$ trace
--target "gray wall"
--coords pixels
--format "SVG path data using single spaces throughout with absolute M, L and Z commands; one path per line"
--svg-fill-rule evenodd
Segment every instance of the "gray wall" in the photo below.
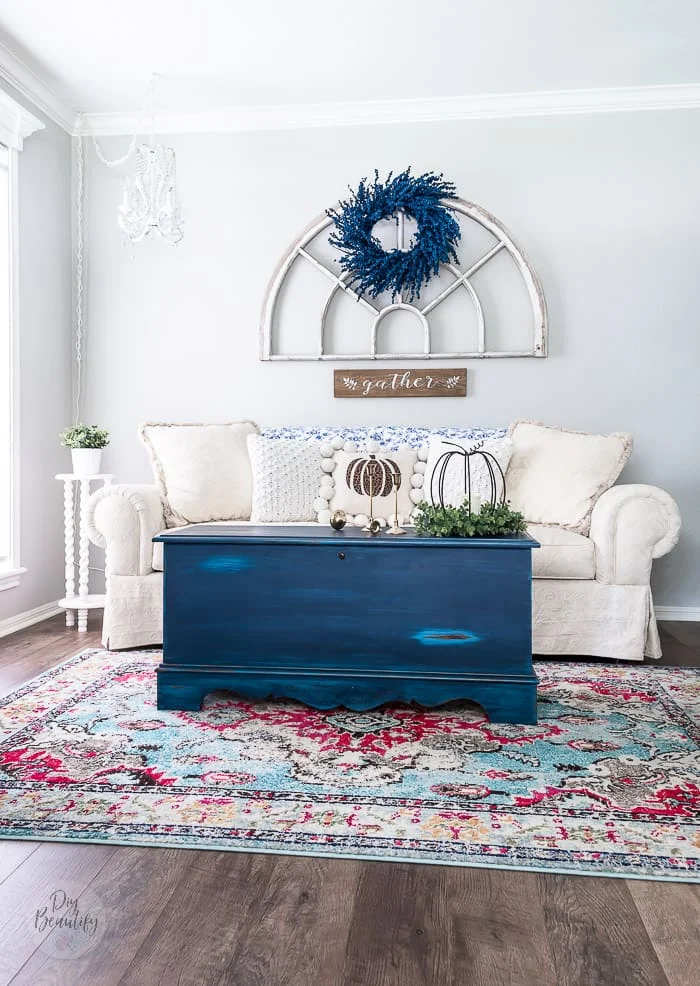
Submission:
M 21 565 L 28 570 L 17 587 L 0 592 L 0 621 L 57 599 L 63 595 L 63 521 L 62 488 L 53 475 L 67 469 L 69 461 L 56 436 L 71 420 L 71 222 L 70 199 L 71 148 L 69 135 L 46 119 L 46 128 L 27 139 L 19 156 L 20 370 Z M 12 97 L 23 103 L 27 103 L 9 87 L 5 87 Z M 30 111 L 42 118 L 33 106 L 26 104 Z
M 106 170 L 89 152 L 90 259 L 87 418 L 109 428 L 114 435 L 104 463 L 124 481 L 149 479 L 148 464 L 134 433 L 141 420 L 216 421 L 249 416 L 262 424 L 382 422 L 498 426 L 520 416 L 585 430 L 629 430 L 637 445 L 622 481 L 655 483 L 669 490 L 680 504 L 685 524 L 680 547 L 657 564 L 654 579 L 657 604 L 700 607 L 700 509 L 698 505 L 698 343 L 700 215 L 700 111 L 686 110 L 248 134 L 174 137 L 187 237 L 175 250 L 160 242 L 121 247 L 115 220 L 123 172 Z M 470 396 L 465 400 L 333 401 L 331 365 L 259 363 L 258 322 L 265 285 L 282 251 L 310 219 L 373 169 L 401 169 L 411 163 L 416 173 L 431 168 L 454 180 L 460 194 L 494 212 L 522 244 L 542 278 L 551 318 L 549 359 L 470 362 Z M 123 153 L 125 140 L 103 142 L 111 157 Z M 49 375 L 60 408 L 65 386 Z

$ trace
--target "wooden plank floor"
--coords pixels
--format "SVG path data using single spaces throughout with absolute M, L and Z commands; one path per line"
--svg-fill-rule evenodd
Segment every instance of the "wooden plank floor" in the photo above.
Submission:
M 320 986 L 579 986 L 695 986 L 700 980 L 700 886 L 440 866 L 201 851 L 0 841 L 0 986 Z M 50 892 L 63 885 L 98 897 L 104 911 L 104 935 L 98 946 L 68 959 L 46 944 L 40 949 L 22 929 Z M 82 638 L 58 617 L 0 641 L 0 692 L 7 692 L 55 663 L 100 641 L 96 623 Z M 700 666 L 700 624 L 668 623 L 661 627 L 665 664 Z

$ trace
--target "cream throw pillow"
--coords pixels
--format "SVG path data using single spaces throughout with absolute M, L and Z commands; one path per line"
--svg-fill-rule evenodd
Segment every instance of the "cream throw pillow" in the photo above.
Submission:
M 251 464 L 253 481 L 251 520 L 260 523 L 304 521 L 316 521 L 314 502 L 317 498 L 322 475 L 318 444 L 300 440 L 284 440 L 267 438 L 260 435 L 249 435 L 247 441 Z
M 248 435 L 258 433 L 258 426 L 246 421 L 224 424 L 184 424 L 146 423 L 139 428 L 139 436 L 149 452 L 156 482 L 164 499 L 166 526 L 173 527 L 202 522 L 249 519 L 251 510 L 252 478 L 246 439 Z
M 508 434 L 513 443 L 513 451 L 506 477 L 507 498 L 513 509 L 522 512 L 528 522 L 560 526 L 581 534 L 589 534 L 591 511 L 599 497 L 615 483 L 632 451 L 632 437 L 624 432 L 602 435 L 576 432 L 527 421 L 516 421 L 510 426 Z
M 512 451 L 512 441 L 506 437 L 482 441 L 445 439 L 435 435 L 430 441 L 425 475 L 424 496 L 428 503 L 439 504 L 440 476 L 444 466 L 443 489 L 443 505 L 461 506 L 466 499 L 465 484 L 465 458 L 458 453 L 461 448 L 467 451 L 478 449 L 493 456 L 504 474 L 508 468 Z M 484 457 L 475 453 L 470 458 L 469 462 L 472 497 L 476 496 L 481 501 L 490 501 L 492 496 L 491 479 Z M 503 482 L 497 468 L 493 465 L 496 501 L 499 502 L 503 492 Z M 443 459 L 444 454 L 454 452 L 448 459 Z
M 374 496 L 373 515 L 384 524 L 390 524 L 393 519 L 396 499 L 393 487 L 388 477 L 397 468 L 401 477 L 398 493 L 398 514 L 400 523 L 408 523 L 416 504 L 422 497 L 423 475 L 415 472 L 418 459 L 418 451 L 406 449 L 396 451 L 373 447 L 373 451 L 355 451 L 341 450 L 321 445 L 321 466 L 323 473 L 318 499 L 315 503 L 318 512 L 316 517 L 320 523 L 328 523 L 333 510 L 343 510 L 348 516 L 348 523 L 361 527 L 366 525 L 370 510 L 370 498 L 362 492 L 362 475 L 372 457 L 378 460 L 381 474 L 385 481 L 377 484 L 379 495 Z

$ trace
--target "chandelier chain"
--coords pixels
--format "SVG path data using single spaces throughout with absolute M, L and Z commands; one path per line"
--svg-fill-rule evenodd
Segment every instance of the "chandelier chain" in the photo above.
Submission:
M 137 133 L 135 132 L 132 136 L 127 152 L 120 158 L 110 160 L 105 157 L 94 135 L 91 135 L 94 148 L 97 156 L 101 163 L 110 168 L 117 167 L 127 162 L 133 154 L 136 145 Z
M 75 351 L 76 371 L 75 394 L 75 424 L 80 423 L 80 406 L 82 383 L 82 368 L 84 323 L 83 306 L 84 250 L 84 147 L 82 134 L 79 126 L 76 141 L 76 232 L 75 261 Z
M 112 160 L 106 158 L 94 134 L 91 134 L 92 142 L 97 156 L 101 163 L 110 168 L 117 167 L 127 162 L 133 154 L 136 147 L 137 135 L 143 131 L 143 124 L 146 117 L 146 110 L 144 109 L 138 122 L 129 144 L 127 151 L 122 157 Z M 157 75 L 152 75 L 147 87 L 144 101 L 148 106 L 148 113 L 151 123 L 151 144 L 153 140 L 154 121 L 153 98 Z

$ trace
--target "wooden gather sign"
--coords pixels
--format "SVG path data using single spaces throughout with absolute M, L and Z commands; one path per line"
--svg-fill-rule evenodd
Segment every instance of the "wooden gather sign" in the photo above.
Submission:
M 467 392 L 467 368 L 439 370 L 431 368 L 421 369 L 363 370 L 362 371 L 334 370 L 334 396 L 342 398 L 419 397 L 465 397 Z

